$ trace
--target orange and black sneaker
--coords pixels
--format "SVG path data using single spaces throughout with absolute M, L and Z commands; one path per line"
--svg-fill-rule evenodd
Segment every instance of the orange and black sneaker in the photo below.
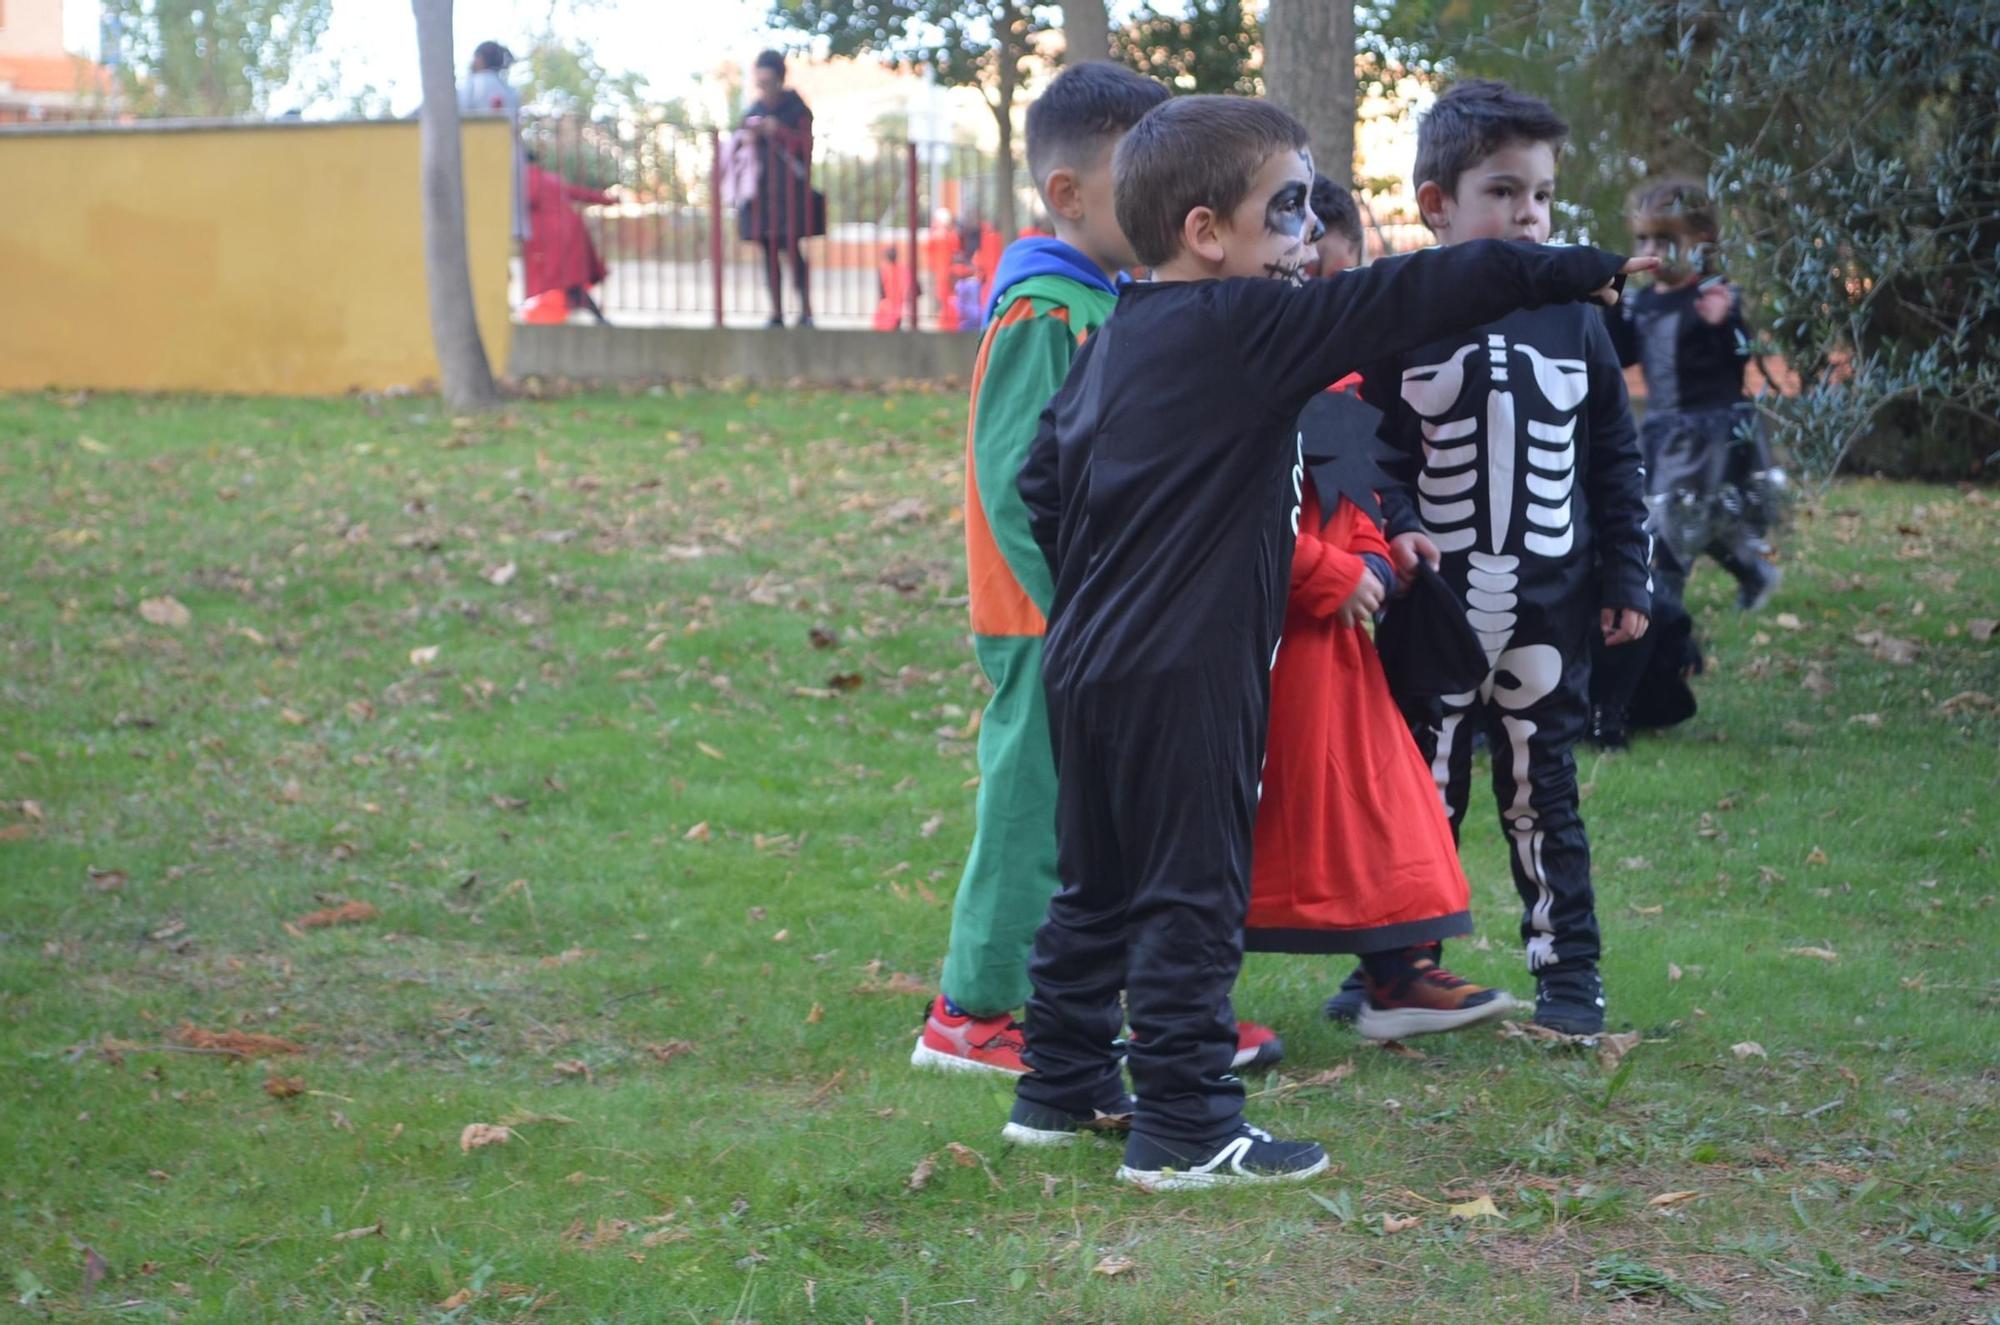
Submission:
M 1453 974 L 1426 955 L 1404 964 L 1389 980 L 1367 979 L 1366 997 L 1354 1024 L 1361 1037 L 1377 1041 L 1390 1041 L 1456 1029 L 1501 1017 L 1514 1007 L 1514 1000 L 1505 991 L 1479 986 Z
M 1024 1042 L 1022 1025 L 1008 1012 L 989 1017 L 976 1017 L 958 1010 L 941 993 L 933 1002 L 911 1057 L 912 1066 L 959 1072 L 990 1072 L 1013 1076 L 1021 1076 L 1029 1070 L 1022 1057 Z

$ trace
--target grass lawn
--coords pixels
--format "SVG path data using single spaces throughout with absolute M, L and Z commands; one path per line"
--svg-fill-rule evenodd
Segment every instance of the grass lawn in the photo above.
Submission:
M 1319 1017 L 1340 966 L 1303 957 L 1252 957 L 1236 1006 L 1284 1032 L 1289 1061 L 1252 1085 L 1254 1121 L 1326 1141 L 1335 1169 L 1310 1185 L 1273 1191 L 1154 1197 L 1114 1185 L 1115 1147 L 1014 1153 L 999 1141 L 1004 1085 L 913 1074 L 906 1057 L 941 956 L 971 815 L 972 739 L 984 691 L 967 648 L 959 503 L 963 404 L 955 395 L 663 392 L 519 402 L 500 418 L 455 424 L 432 403 L 0 398 L 0 1316 L 238 1321 L 1508 1321 L 1635 1319 L 2000 1322 L 2000 713 L 2000 505 L 1989 493 L 1851 482 L 1803 511 L 1785 541 L 1786 588 L 1764 616 L 1737 617 L 1712 566 L 1692 591 L 1712 648 L 1698 721 L 1614 758 L 1583 757 L 1614 1025 L 1643 1037 L 1622 1061 L 1487 1030 L 1384 1052 Z M 1464 842 L 1481 936 L 1452 950 L 1463 973 L 1527 993 L 1502 846 L 1486 799 Z

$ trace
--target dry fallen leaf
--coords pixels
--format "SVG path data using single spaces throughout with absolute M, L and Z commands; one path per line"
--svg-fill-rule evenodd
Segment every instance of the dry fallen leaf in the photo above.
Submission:
M 110 892 L 122 889 L 128 881 L 128 875 L 122 870 L 100 870 L 94 867 L 87 867 L 87 874 L 93 888 L 101 892 Z
M 1753 1057 L 1763 1059 L 1768 1059 L 1768 1054 L 1762 1045 L 1753 1041 L 1738 1042 L 1732 1046 L 1732 1052 L 1739 1060 L 1746 1060 Z
M 439 655 L 441 646 L 437 645 L 428 645 L 414 648 L 408 654 L 409 661 L 412 666 L 426 666 L 435 661 Z
M 1823 866 L 1829 864 L 1829 858 L 1822 848 L 1816 845 L 1809 852 L 1806 858 L 1806 864 L 1811 865 Z
M 465 1306 L 474 1301 L 477 1295 L 471 1288 L 462 1288 L 437 1304 L 437 1309 L 441 1311 L 453 1311 Z
M 464 1126 L 459 1141 L 463 1153 L 469 1153 L 475 1149 L 508 1142 L 516 1135 L 511 1128 L 480 1123 L 474 1123 Z
M 292 923 L 300 929 L 311 929 L 363 922 L 375 919 L 379 914 L 376 907 L 364 901 L 349 901 L 339 905 L 318 910 L 300 916 Z
M 1134 1272 L 1139 1267 L 1131 1258 L 1120 1255 L 1108 1255 L 1093 1266 L 1092 1273 L 1111 1277 L 1116 1277 Z
M 707 821 L 697 822 L 683 834 L 683 840 L 690 841 L 704 842 L 711 839 L 711 831 Z
M 703 741 L 696 741 L 695 745 L 698 751 L 710 758 L 720 761 L 726 761 L 726 756 L 720 749 Z
M 1783 612 L 1776 615 L 1774 619 L 1775 623 L 1779 628 L 1789 631 L 1798 631 L 1804 629 L 1803 622 L 1795 613 Z
M 925 1189 L 934 1174 L 936 1166 L 935 1153 L 925 1156 L 914 1168 L 906 1180 L 906 1186 L 913 1191 Z
M 555 1062 L 552 1067 L 559 1077 L 572 1078 L 581 1077 L 589 1084 L 594 1084 L 594 1074 L 588 1064 L 579 1058 Z
M 305 1046 L 275 1035 L 238 1031 L 214 1032 L 198 1028 L 184 1020 L 172 1036 L 180 1044 L 192 1048 L 217 1051 L 243 1058 L 303 1053 Z
M 1667 968 L 1667 976 L 1669 983 L 1677 982 L 1683 978 L 1683 970 L 1677 964 L 1669 962 Z
M 2000 628 L 2000 621 L 1987 618 L 1976 618 L 1967 621 L 1966 628 L 1968 633 L 1974 641 L 1982 644 L 1991 640 Z
M 31 838 L 35 831 L 30 823 L 16 823 L 0 829 L 0 842 L 25 840 Z
M 1422 1216 L 1413 1216 L 1403 1217 L 1385 1213 L 1382 1217 L 1382 1225 L 1384 1234 L 1394 1234 L 1414 1228 L 1420 1225 L 1422 1221 Z
M 1503 1216 L 1489 1195 L 1481 1195 L 1474 1200 L 1449 1206 L 1448 1212 L 1451 1218 L 1469 1220 L 1479 1218 L 1499 1218 Z
M 504 587 L 513 581 L 517 573 L 517 567 L 514 562 L 510 561 L 502 565 L 492 568 L 485 572 L 485 578 L 491 584 L 497 587 Z
M 140 617 L 151 624 L 178 629 L 191 625 L 192 616 L 190 610 L 171 595 L 141 600 L 138 610 Z
M 1687 1190 L 1666 1192 L 1654 1196 L 1648 1200 L 1648 1206 L 1662 1208 L 1675 1205 L 1701 1197 L 1704 1193 L 1697 1191 Z
M 920 837 L 927 839 L 935 835 L 943 823 L 943 816 L 939 814 L 932 814 L 919 828 Z
M 385 1231 L 383 1222 L 379 1220 L 370 1225 L 351 1229 L 331 1235 L 331 1241 L 344 1242 L 372 1236 L 385 1236 Z
M 1839 954 L 1830 948 L 1815 946 L 1792 947 L 1785 950 L 1788 955 L 1806 957 L 1828 962 L 1834 962 L 1839 960 Z
M 289 1077 L 277 1075 L 271 1075 L 264 1082 L 263 1089 L 265 1093 L 275 1099 L 288 1099 L 304 1094 L 307 1089 L 303 1078 L 296 1076 Z
M 652 1044 L 647 1046 L 648 1051 L 662 1064 L 671 1063 L 675 1058 L 694 1052 L 695 1046 L 689 1041 L 676 1039 L 668 1042 Z
M 823 1021 L 824 1013 L 822 1005 L 816 1002 L 812 1006 L 806 1018 L 807 1024 L 817 1025 Z
M 1633 1031 L 1613 1034 L 1605 1034 L 1598 1037 L 1598 1058 L 1601 1066 L 1607 1070 L 1615 1069 L 1623 1058 L 1642 1041 L 1640 1032 Z

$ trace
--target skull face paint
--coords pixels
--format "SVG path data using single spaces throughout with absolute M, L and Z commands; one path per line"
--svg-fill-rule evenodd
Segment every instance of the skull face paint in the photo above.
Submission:
M 1284 174 L 1265 195 L 1262 221 L 1268 256 L 1262 267 L 1266 276 L 1299 286 L 1307 280 L 1318 257 L 1313 245 L 1325 234 L 1323 225 L 1312 211 L 1309 202 L 1313 168 L 1310 152 L 1301 148 L 1296 155 L 1296 164 L 1285 161 L 1282 155 L 1273 159 L 1273 164 L 1280 164 Z M 1269 185 L 1272 181 L 1261 177 L 1258 183 Z

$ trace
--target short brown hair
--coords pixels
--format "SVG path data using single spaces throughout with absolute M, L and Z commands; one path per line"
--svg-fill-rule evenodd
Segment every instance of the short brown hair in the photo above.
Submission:
M 1457 84 L 1443 93 L 1419 122 L 1413 186 L 1433 181 L 1448 195 L 1454 195 L 1461 175 L 1504 147 L 1519 143 L 1546 143 L 1557 149 L 1569 139 L 1569 125 L 1545 102 L 1494 80 L 1471 80 Z
M 1668 177 L 1643 183 L 1631 193 L 1627 205 L 1628 217 L 1634 221 L 1646 219 L 1673 219 L 1684 227 L 1690 236 L 1701 242 L 1713 243 L 1720 237 L 1715 209 L 1704 185 L 1687 177 Z
M 1181 228 L 1190 210 L 1204 206 L 1225 217 L 1242 202 L 1264 162 L 1277 152 L 1303 150 L 1309 142 L 1305 129 L 1290 114 L 1267 102 L 1243 97 L 1196 95 L 1170 99 L 1152 110 L 1127 133 L 1113 156 L 1115 216 L 1141 265 L 1155 267 L 1171 261 L 1182 249 Z

